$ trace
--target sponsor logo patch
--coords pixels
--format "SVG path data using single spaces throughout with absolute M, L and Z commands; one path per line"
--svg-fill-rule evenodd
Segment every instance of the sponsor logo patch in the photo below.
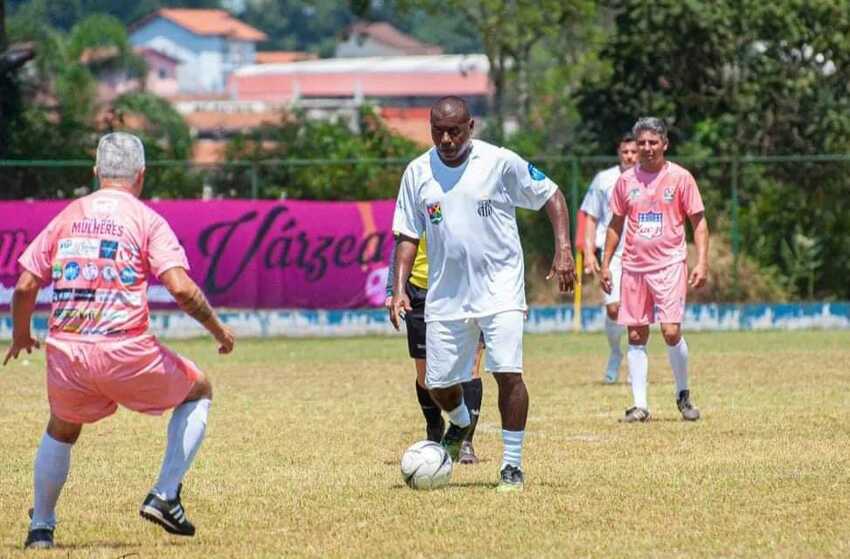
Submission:
M 90 302 L 95 301 L 96 295 L 96 291 L 93 289 L 57 289 L 53 291 L 53 302 L 68 302 L 72 301 L 77 302 Z
M 54 262 L 52 266 L 52 272 L 51 276 L 54 281 L 61 279 L 63 275 L 62 265 L 58 262 Z
M 119 243 L 117 241 L 104 240 L 100 241 L 99 253 L 99 257 L 101 258 L 114 260 L 116 258 L 116 254 L 118 250 Z
M 545 174 L 531 163 L 528 163 L 528 171 L 533 180 L 537 181 L 541 181 L 547 178 Z
M 82 275 L 85 280 L 89 281 L 93 281 L 98 277 L 99 271 L 98 267 L 92 263 L 88 263 L 83 266 L 82 271 Z
M 136 282 L 137 276 L 136 271 L 128 267 L 121 270 L 120 275 L 120 279 L 121 283 L 128 286 L 133 284 Z
M 661 236 L 663 229 L 663 214 L 660 212 L 638 212 L 638 227 L 637 234 L 647 239 L 657 238 Z
M 99 239 L 83 238 L 63 238 L 58 242 L 57 258 L 97 258 L 99 253 L 100 243 Z
M 440 202 L 435 202 L 426 206 L 429 218 L 432 224 L 439 224 L 443 219 L 442 210 Z
M 111 265 L 105 265 L 101 271 L 102 278 L 107 282 L 111 282 L 115 281 L 118 277 L 118 273 L 115 267 Z
M 64 279 L 68 281 L 72 281 L 78 278 L 80 274 L 81 270 L 79 264 L 72 261 L 65 264 L 64 269 Z
M 131 307 L 140 307 L 142 304 L 142 294 L 116 290 L 98 290 L 95 294 L 94 301 L 99 303 L 116 304 L 122 304 Z

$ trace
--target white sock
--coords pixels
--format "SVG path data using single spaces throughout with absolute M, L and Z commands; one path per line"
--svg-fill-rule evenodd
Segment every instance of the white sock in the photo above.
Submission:
M 629 344 L 628 348 L 627 357 L 635 406 L 641 408 L 648 410 L 647 397 L 648 359 L 645 345 L 638 346 Z
M 471 420 L 468 408 L 462 398 L 459 406 L 452 410 L 447 412 L 451 422 L 459 427 L 465 427 L 471 424 Z
M 204 438 L 207 419 L 211 403 L 211 399 L 200 399 L 184 403 L 174 409 L 168 428 L 168 442 L 160 474 L 153 491 L 162 498 L 172 501 L 176 496 L 178 487 L 189 468 Z
M 611 356 L 608 360 L 608 366 L 610 367 L 615 364 L 619 364 L 623 357 L 623 352 L 620 348 L 620 340 L 626 330 L 625 327 L 612 320 L 606 314 L 605 319 L 605 334 L 608 338 L 608 344 L 611 348 Z
M 504 446 L 502 468 L 506 465 L 511 465 L 521 469 L 522 449 L 525 431 L 510 431 L 502 429 L 502 434 Z
M 30 529 L 53 529 L 56 524 L 55 508 L 62 489 L 69 473 L 71 449 L 73 445 L 57 441 L 45 433 L 42 439 L 36 455 L 34 471 L 34 505 Z
M 677 345 L 667 347 L 669 361 L 672 369 L 676 384 L 676 397 L 683 390 L 688 390 L 688 347 L 683 337 L 681 337 Z

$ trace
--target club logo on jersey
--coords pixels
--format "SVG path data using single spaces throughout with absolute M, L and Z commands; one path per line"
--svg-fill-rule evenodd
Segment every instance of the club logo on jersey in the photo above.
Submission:
M 118 247 L 118 241 L 102 240 L 100 241 L 99 254 L 100 258 L 115 260 Z
M 118 273 L 114 266 L 107 265 L 102 268 L 101 273 L 103 279 L 107 282 L 111 282 L 115 281 L 118 277 Z
M 123 269 L 120 273 L 120 279 L 122 284 L 128 286 L 133 284 L 136 282 L 137 276 L 136 271 L 128 267 Z
M 663 199 L 665 203 L 669 203 L 673 201 L 675 193 L 675 187 L 668 187 L 664 189 L 663 195 Z
M 642 237 L 648 239 L 656 238 L 661 236 L 663 228 L 663 214 L 660 212 L 638 212 L 638 225 L 637 234 Z
M 52 266 L 52 272 L 51 276 L 54 281 L 61 279 L 63 274 L 62 267 L 61 263 L 55 261 Z
M 493 214 L 492 204 L 492 200 L 482 200 L 478 202 L 477 215 L 484 217 L 489 217 Z
M 90 238 L 63 238 L 58 242 L 57 258 L 97 258 L 99 249 L 99 240 Z
M 431 204 L 427 204 L 427 210 L 429 218 L 432 224 L 438 224 L 443 221 L 443 217 L 442 210 L 440 202 L 435 202 Z
M 537 181 L 541 181 L 547 178 L 545 174 L 531 163 L 528 163 L 528 171 L 533 180 Z
M 628 196 L 629 200 L 633 202 L 634 201 L 640 196 L 640 190 L 637 188 L 633 188 L 629 191 Z
M 80 274 L 81 270 L 79 264 L 73 261 L 67 263 L 64 268 L 64 279 L 68 281 L 72 281 L 78 278 Z

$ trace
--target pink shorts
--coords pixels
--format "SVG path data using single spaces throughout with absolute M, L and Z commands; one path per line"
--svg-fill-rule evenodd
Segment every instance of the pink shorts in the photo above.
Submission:
M 120 404 L 134 411 L 157 415 L 182 403 L 198 378 L 203 375 L 194 363 L 165 347 L 151 333 L 137 336 L 97 342 L 73 340 L 66 338 L 48 337 L 46 344 L 47 378 L 48 395 L 51 412 L 59 418 L 72 423 L 93 423 L 114 413 Z
M 618 323 L 627 326 L 643 326 L 657 322 L 666 323 L 682 323 L 684 316 L 687 286 L 687 263 L 680 263 L 650 272 L 635 272 L 624 269 L 622 273 L 620 304 Z

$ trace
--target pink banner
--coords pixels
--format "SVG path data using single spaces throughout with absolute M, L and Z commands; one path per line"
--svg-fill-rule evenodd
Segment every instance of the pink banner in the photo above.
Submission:
M 393 245 L 390 231 L 394 207 L 394 201 L 351 202 L 271 201 L 230 200 L 226 201 L 187 201 L 148 202 L 169 222 L 186 250 L 191 268 L 190 273 L 215 306 L 241 308 L 315 308 L 334 309 L 379 306 L 384 299 L 387 264 Z M 17 258 L 28 244 L 67 203 L 57 201 L 0 202 L 0 280 L 3 284 L 0 305 L 8 308 L 12 288 L 19 272 Z M 152 296 L 151 301 L 164 301 L 168 298 Z

